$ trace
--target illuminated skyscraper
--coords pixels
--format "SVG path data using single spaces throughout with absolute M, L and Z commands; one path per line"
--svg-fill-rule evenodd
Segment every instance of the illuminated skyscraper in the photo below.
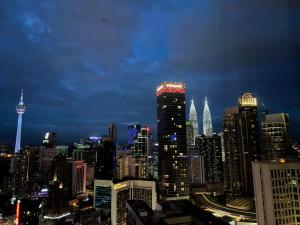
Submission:
M 208 104 L 207 98 L 205 96 L 205 104 L 203 114 L 203 134 L 206 136 L 211 137 L 213 135 L 213 131 L 211 115 L 210 110 Z
M 194 100 L 192 100 L 191 103 L 189 115 L 189 120 L 192 126 L 193 130 L 192 135 L 192 139 L 194 145 L 195 143 L 195 138 L 199 135 L 198 122 L 197 114 L 196 109 L 194 104 Z
M 188 198 L 189 194 L 188 183 L 187 147 L 186 134 L 185 96 L 185 85 L 181 83 L 164 82 L 156 89 L 157 101 L 157 114 L 158 130 L 159 154 L 159 179 L 160 195 L 162 199 L 167 200 L 173 199 Z
M 131 152 L 135 158 L 136 164 L 136 169 L 137 173 L 135 177 L 140 179 L 144 178 L 148 178 L 149 171 L 148 168 L 148 159 L 152 146 L 152 139 L 151 128 L 148 126 L 144 126 L 146 127 L 142 127 L 140 131 L 137 135 L 137 137 L 131 149 Z
M 21 147 L 21 137 L 22 121 L 22 117 L 26 110 L 26 108 L 24 104 L 23 97 L 23 90 L 22 88 L 20 101 L 16 108 L 16 111 L 18 115 L 18 120 L 17 131 L 15 147 L 15 153 L 18 153 L 20 151 Z
M 239 99 L 238 106 L 226 109 L 223 122 L 225 157 L 225 187 L 229 194 L 245 197 L 253 197 L 253 186 L 251 162 L 259 160 L 261 156 L 259 145 L 259 128 L 257 108 L 257 98 L 251 93 L 244 93 Z

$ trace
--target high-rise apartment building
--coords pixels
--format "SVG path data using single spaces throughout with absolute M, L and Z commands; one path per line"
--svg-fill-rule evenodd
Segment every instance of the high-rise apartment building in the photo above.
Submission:
M 238 107 L 233 107 L 225 109 L 223 121 L 223 132 L 224 144 L 225 158 L 224 169 L 225 179 L 224 183 L 225 189 L 229 194 L 234 195 L 241 195 L 241 172 L 240 161 L 241 153 L 239 147 L 239 135 L 238 126 L 239 122 L 238 120 L 239 116 L 239 112 Z
M 288 114 L 282 113 L 275 114 L 266 114 L 261 124 L 261 142 L 263 157 L 264 160 L 273 160 L 281 158 L 289 159 L 296 158 L 296 152 L 292 150 L 292 146 L 289 134 L 289 118 Z
M 116 172 L 115 176 L 117 180 L 124 179 L 122 178 L 129 177 L 136 177 L 136 162 L 135 158 L 132 154 L 128 153 L 121 153 L 117 156 L 116 165 Z
M 202 155 L 197 147 L 195 147 L 190 149 L 189 159 L 190 181 L 193 184 L 201 184 L 205 183 L 206 179 L 205 173 L 205 169 L 204 156 Z M 197 137 L 196 139 L 196 145 L 197 143 Z
M 300 223 L 300 164 L 295 162 L 291 163 L 287 163 L 283 160 L 275 162 L 273 161 L 255 162 L 252 163 L 255 198 L 256 203 L 257 223 L 259 225 L 299 225 Z
M 222 182 L 223 182 L 224 178 L 222 155 L 221 136 L 217 134 L 213 134 L 215 135 L 209 136 L 201 135 L 196 138 L 196 147 L 199 151 L 201 156 L 203 157 L 204 167 L 205 181 L 209 183 Z
M 185 102 L 185 85 L 181 83 L 164 82 L 156 89 L 157 101 L 157 112 L 158 134 L 158 140 L 160 149 L 159 152 L 159 186 L 161 199 L 173 199 L 186 198 L 189 196 L 188 183 L 187 147 L 186 136 L 186 125 Z

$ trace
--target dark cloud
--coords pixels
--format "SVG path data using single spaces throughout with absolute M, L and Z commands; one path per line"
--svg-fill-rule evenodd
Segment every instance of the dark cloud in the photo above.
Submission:
M 40 1 L 18 1 L 0 2 L 0 111 L 0 142 L 13 143 L 16 129 L 16 117 L 15 108 L 21 87 L 25 89 L 25 99 L 28 109 L 24 116 L 23 142 L 39 142 L 44 132 L 54 130 L 58 132 L 63 142 L 74 141 L 83 136 L 106 134 L 106 125 L 114 120 L 118 125 L 121 139 L 126 139 L 126 124 L 138 122 L 156 127 L 156 110 L 155 87 L 164 80 L 185 82 L 188 88 L 187 103 L 194 95 L 201 120 L 203 96 L 208 96 L 216 128 L 220 129 L 224 108 L 236 104 L 236 99 L 243 91 L 252 91 L 274 112 L 284 111 L 289 113 L 295 124 L 299 124 L 300 111 L 298 105 L 299 96 L 298 89 L 300 84 L 299 73 L 300 8 L 299 1 L 291 0 L 284 1 L 234 0 L 225 1 L 219 0 L 204 1 L 192 0 L 174 0 L 170 1 L 160 0 L 147 1 L 141 0 L 94 0 L 83 2 L 78 0 Z M 295 137 L 300 137 L 296 128 Z
M 174 24 L 171 36 L 171 54 L 170 59 L 172 66 L 182 71 L 201 72 L 210 72 L 215 71 L 219 73 L 230 70 L 258 67 L 272 64 L 296 62 L 300 60 L 299 53 L 300 43 L 299 41 L 300 33 L 298 28 L 300 24 L 300 3 L 290 4 L 294 1 L 248 1 L 250 0 L 238 1 L 233 0 L 227 1 L 214 0 L 208 1 L 191 10 L 189 14 L 183 16 L 182 20 Z

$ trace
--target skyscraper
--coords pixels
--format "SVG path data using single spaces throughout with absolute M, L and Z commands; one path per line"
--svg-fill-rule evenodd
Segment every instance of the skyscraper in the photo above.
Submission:
M 189 195 L 188 191 L 188 175 L 187 154 L 185 108 L 185 85 L 181 83 L 164 82 L 156 89 L 157 101 L 157 111 L 158 133 L 158 141 L 160 149 L 159 152 L 159 181 L 160 197 L 164 200 L 184 198 L 188 198 Z
M 199 151 L 201 155 L 202 156 L 203 156 L 204 167 L 205 181 L 209 183 L 222 182 L 223 182 L 223 171 L 222 154 L 221 139 L 221 135 L 217 134 L 212 135 L 214 136 L 208 137 L 204 135 L 198 136 L 196 139 L 196 147 Z
M 140 132 L 138 134 L 133 146 L 132 145 L 131 152 L 132 154 L 135 158 L 136 164 L 137 170 L 136 168 L 137 173 L 135 177 L 140 179 L 144 178 L 148 178 L 149 171 L 148 170 L 148 157 L 151 151 L 152 145 L 152 139 L 151 128 L 148 126 L 146 126 L 141 128 Z
M 53 132 L 46 132 L 43 140 L 43 145 L 45 146 L 52 147 L 57 146 L 57 133 Z
M 187 144 L 188 148 L 192 148 L 194 146 L 195 142 L 194 136 L 193 133 L 194 133 L 193 128 L 191 121 L 187 121 L 186 124 L 186 128 L 187 140 Z
M 110 125 L 109 123 L 109 135 L 108 133 L 109 138 L 111 138 L 114 142 L 116 146 L 117 136 L 117 128 L 115 123 L 111 123 Z
M 288 114 L 282 113 L 275 114 L 266 114 L 261 124 L 261 130 L 262 134 L 261 137 L 261 141 L 263 156 L 263 160 L 273 160 L 281 158 L 289 159 L 296 158 L 296 151 L 292 151 L 292 146 L 289 135 L 289 118 Z
M 16 108 L 16 111 L 18 115 L 18 120 L 17 131 L 15 147 L 15 153 L 18 153 L 20 151 L 21 147 L 21 137 L 22 121 L 22 117 L 26 110 L 26 108 L 24 104 L 23 97 L 23 90 L 22 88 L 20 101 Z
M 223 123 L 224 138 L 225 158 L 225 187 L 228 192 L 233 195 L 238 195 L 244 197 L 253 197 L 253 188 L 251 162 L 254 161 L 259 160 L 261 156 L 259 145 L 259 127 L 257 109 L 257 98 L 251 93 L 244 93 L 238 100 L 238 106 L 226 109 L 225 111 Z
M 203 114 L 203 134 L 206 136 L 211 137 L 213 135 L 213 131 L 211 115 L 210 110 L 208 104 L 207 98 L 205 96 L 205 102 Z
M 69 163 L 71 175 L 71 193 L 73 197 L 77 197 L 80 196 L 85 195 L 86 189 L 86 170 L 87 166 L 85 162 L 83 161 L 70 161 Z
M 99 146 L 97 146 L 97 159 L 95 171 L 95 178 L 98 179 L 110 180 L 113 178 L 115 170 L 115 159 L 116 149 L 114 141 L 110 138 L 103 138 L 101 141 Z
M 192 126 L 193 130 L 192 136 L 193 144 L 195 144 L 195 139 L 199 134 L 198 125 L 198 121 L 196 108 L 194 104 L 194 100 L 192 100 L 191 103 L 189 115 L 189 120 Z
M 253 197 L 253 188 L 252 169 L 251 162 L 259 160 L 261 156 L 259 142 L 259 126 L 257 108 L 257 98 L 251 93 L 246 93 L 239 97 L 239 129 L 240 133 L 239 148 L 242 154 L 240 159 L 242 171 L 241 176 L 243 186 L 242 187 L 242 191 L 244 196 Z
M 227 192 L 232 195 L 241 195 L 241 172 L 240 161 L 241 153 L 239 149 L 239 139 L 238 124 L 238 120 L 239 112 L 238 107 L 231 107 L 225 109 L 223 121 L 223 133 L 224 143 L 225 159 L 224 168 L 225 180 L 224 185 Z
M 126 204 L 128 200 L 141 200 L 145 202 L 148 206 L 154 210 L 156 209 L 156 197 L 157 197 L 155 181 L 137 180 L 127 180 L 113 184 L 111 197 L 112 195 L 111 202 L 111 225 L 126 225 L 127 219 Z
M 128 128 L 128 145 L 132 146 L 133 145 L 134 145 L 136 138 L 137 140 L 138 134 L 139 132 L 140 134 L 141 130 L 141 125 L 139 124 L 131 124 L 133 125 L 129 125 Z
M 257 225 L 296 225 L 300 224 L 300 191 L 299 193 L 300 185 L 300 164 L 296 162 L 292 163 L 287 163 L 282 160 L 279 162 L 266 162 L 268 161 L 260 162 L 253 162 L 252 164 L 255 196 L 257 219 Z

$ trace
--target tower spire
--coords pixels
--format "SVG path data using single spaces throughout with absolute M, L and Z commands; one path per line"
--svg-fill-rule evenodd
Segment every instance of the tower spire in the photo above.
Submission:
M 196 107 L 195 107 L 193 98 L 192 96 L 191 104 L 190 108 L 189 119 L 192 125 L 193 129 L 193 136 L 192 134 L 193 143 L 195 143 L 195 139 L 199 134 L 198 121 Z
M 21 104 L 25 103 L 23 101 L 23 87 L 21 90 L 21 94 L 20 103 L 19 104 L 23 103 Z
M 26 110 L 26 107 L 24 106 L 23 93 L 23 88 L 21 91 L 21 95 L 19 104 L 16 107 L 16 111 L 18 115 L 18 120 L 17 131 L 16 138 L 15 149 L 15 153 L 18 153 L 20 151 L 21 147 L 21 137 L 22 121 L 22 117 Z
M 205 97 L 204 105 L 203 118 L 203 134 L 206 136 L 212 136 L 213 134 L 212 122 L 210 110 L 208 105 L 208 101 L 206 95 Z

